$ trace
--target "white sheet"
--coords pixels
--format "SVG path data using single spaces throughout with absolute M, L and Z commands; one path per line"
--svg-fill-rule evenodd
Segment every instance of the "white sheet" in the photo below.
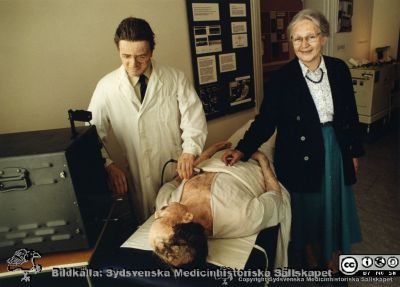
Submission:
M 274 268 L 280 268 L 287 267 L 288 263 L 288 256 L 287 251 L 290 238 L 291 216 L 290 196 L 285 187 L 281 184 L 282 196 L 282 203 L 278 212 L 277 219 L 278 222 L 274 222 L 276 220 L 272 220 L 270 226 L 276 225 L 279 222 L 281 226 L 278 238 L 276 260 L 274 264 Z M 206 162 L 206 165 L 202 166 L 203 162 L 199 165 L 204 171 L 213 172 L 222 172 L 227 173 L 244 183 L 249 189 L 255 191 L 260 189 L 260 183 L 258 179 L 263 175 L 259 175 L 251 178 L 248 172 L 250 167 L 245 163 L 239 162 L 232 167 L 230 166 L 226 166 L 219 158 L 218 152 L 214 157 Z M 256 175 L 256 170 L 251 174 Z M 246 173 L 246 178 L 242 177 Z M 272 192 L 270 196 L 274 196 Z

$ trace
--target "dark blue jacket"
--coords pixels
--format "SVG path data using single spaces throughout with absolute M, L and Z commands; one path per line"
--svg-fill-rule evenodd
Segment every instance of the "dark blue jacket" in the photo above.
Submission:
M 260 112 L 236 148 L 245 154 L 243 160 L 247 160 L 273 133 L 277 128 L 276 145 L 274 163 L 278 178 L 290 192 L 319 192 L 321 188 L 322 177 L 324 162 L 324 148 L 321 127 L 317 110 L 302 73 L 298 59 L 294 59 L 275 73 L 266 87 Z M 356 178 L 352 158 L 357 158 L 364 154 L 360 133 L 358 118 L 350 71 L 343 61 L 335 58 L 324 56 L 325 63 L 331 89 L 334 107 L 334 115 L 333 124 L 337 140 L 340 146 L 342 154 L 345 179 L 346 185 L 355 184 Z

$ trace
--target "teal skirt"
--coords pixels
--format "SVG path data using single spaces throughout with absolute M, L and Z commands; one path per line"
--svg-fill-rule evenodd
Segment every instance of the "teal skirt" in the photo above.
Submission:
M 297 250 L 302 250 L 309 244 L 316 244 L 321 247 L 322 255 L 322 260 L 327 261 L 331 260 L 333 252 L 340 251 L 344 254 L 350 254 L 351 250 L 351 243 L 361 242 L 361 234 L 355 201 L 351 186 L 345 184 L 341 152 L 335 136 L 334 130 L 332 126 L 323 126 L 322 130 L 325 152 L 325 168 L 323 176 L 321 193 L 299 193 L 291 192 L 292 216 L 292 234 L 291 232 L 292 246 Z

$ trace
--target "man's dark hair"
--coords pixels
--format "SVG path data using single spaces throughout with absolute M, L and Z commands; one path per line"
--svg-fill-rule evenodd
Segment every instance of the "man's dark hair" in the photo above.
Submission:
M 155 44 L 154 38 L 154 34 L 148 22 L 143 19 L 131 17 L 129 17 L 121 21 L 115 33 L 114 40 L 115 44 L 119 47 L 119 40 L 136 41 L 148 41 L 150 46 L 150 50 L 153 51 Z
M 174 233 L 168 242 L 164 242 L 163 248 L 156 248 L 155 252 L 163 258 L 166 263 L 171 264 L 172 261 L 177 259 L 181 256 L 190 257 L 189 261 L 182 264 L 185 266 L 201 266 L 205 264 L 208 253 L 208 245 L 204 227 L 198 223 L 188 222 L 190 223 L 184 223 L 176 224 L 173 228 Z M 176 267 L 181 267 L 183 266 L 175 266 Z

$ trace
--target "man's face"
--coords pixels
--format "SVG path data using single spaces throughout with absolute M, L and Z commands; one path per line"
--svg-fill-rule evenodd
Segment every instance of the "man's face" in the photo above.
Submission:
M 127 73 L 130 77 L 139 76 L 145 72 L 151 61 L 152 53 L 148 41 L 135 41 L 119 40 L 119 54 L 123 65 Z

